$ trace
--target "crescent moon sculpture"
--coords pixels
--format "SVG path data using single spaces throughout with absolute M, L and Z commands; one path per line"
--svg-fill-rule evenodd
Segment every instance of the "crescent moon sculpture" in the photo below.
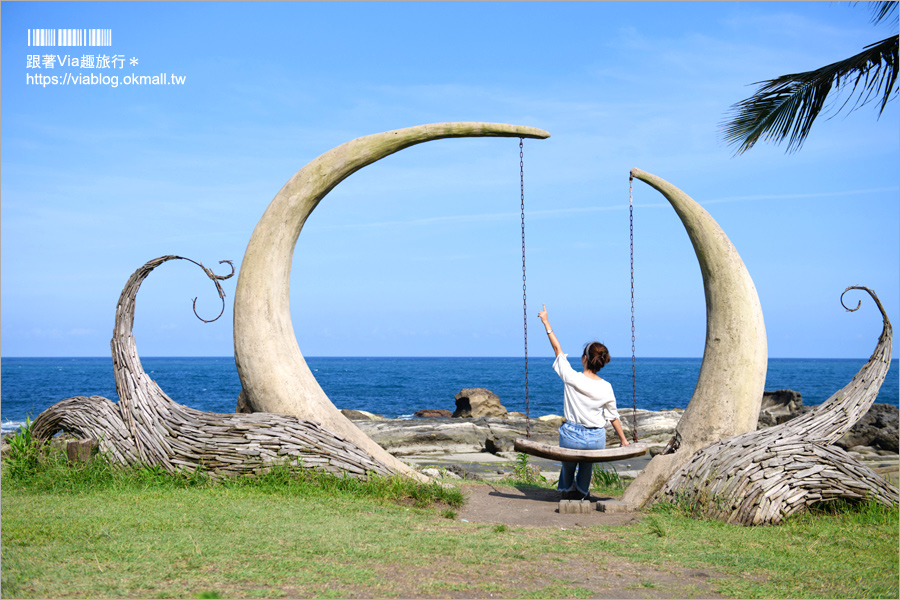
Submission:
M 522 137 L 544 139 L 550 134 L 537 128 L 505 124 L 470 122 L 454 122 L 423 125 L 380 133 L 355 139 L 322 154 L 297 172 L 276 195 L 255 228 L 243 257 L 235 293 L 234 314 L 234 336 L 235 358 L 245 401 L 254 411 L 289 414 L 315 421 L 356 444 L 375 458 L 399 472 L 410 473 L 412 469 L 385 451 L 342 415 L 328 398 L 310 371 L 299 349 L 290 314 L 289 291 L 292 259 L 297 239 L 308 217 L 323 198 L 346 177 L 371 163 L 410 146 L 437 139 L 460 137 Z
M 757 292 L 749 273 L 733 245 L 716 221 L 694 200 L 678 188 L 661 178 L 638 169 L 632 169 L 631 176 L 645 182 L 658 191 L 669 201 L 681 220 L 695 249 L 702 275 L 707 309 L 707 326 L 704 356 L 695 390 L 677 426 L 675 435 L 664 453 L 655 457 L 627 489 L 621 500 L 642 507 L 663 485 L 697 451 L 711 443 L 756 429 L 764 389 L 767 366 L 767 340 L 762 311 Z

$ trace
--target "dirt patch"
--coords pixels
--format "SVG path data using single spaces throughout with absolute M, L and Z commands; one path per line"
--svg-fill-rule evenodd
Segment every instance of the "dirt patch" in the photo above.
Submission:
M 560 493 L 554 490 L 523 487 L 513 487 L 488 483 L 480 484 L 465 483 L 458 485 L 467 498 L 465 506 L 459 512 L 459 519 L 469 522 L 502 524 L 518 527 L 554 527 L 569 528 L 599 525 L 620 525 L 636 523 L 642 518 L 640 513 L 611 513 L 592 511 L 588 514 L 560 514 L 558 510 Z
M 614 527 L 639 522 L 645 517 L 640 513 L 619 513 L 561 514 L 557 512 L 559 494 L 555 490 L 475 482 L 456 482 L 468 499 L 451 522 L 435 515 L 435 523 L 419 522 L 417 528 L 439 527 L 450 531 L 458 539 L 470 534 L 503 536 L 504 544 L 492 546 L 494 554 L 487 556 L 475 554 L 479 545 L 456 544 L 451 538 L 439 558 L 426 561 L 374 562 L 365 566 L 372 576 L 361 581 L 337 576 L 328 582 L 328 596 L 348 598 L 628 598 L 724 598 L 717 584 L 722 574 L 712 569 L 692 569 L 668 563 L 644 564 L 599 550 L 603 542 L 621 542 L 621 535 Z M 534 545 L 523 540 L 545 540 L 550 530 L 578 531 L 577 535 L 553 536 L 570 547 L 591 548 L 590 551 L 574 552 L 555 550 L 533 552 L 523 549 Z M 323 595 L 318 585 L 291 579 L 287 584 L 272 590 L 263 590 L 266 596 L 307 597 Z M 259 595 L 257 588 L 250 586 L 237 592 L 242 596 Z
M 402 570 L 383 570 L 385 588 L 377 591 L 383 594 L 405 598 L 501 598 L 522 596 L 540 598 L 586 597 L 595 598 L 727 598 L 716 592 L 713 576 L 705 571 L 686 569 L 668 569 L 664 567 L 640 565 L 625 560 L 595 555 L 561 560 L 544 560 L 540 561 L 520 560 L 515 562 L 497 561 L 489 567 L 466 566 L 456 563 L 427 568 L 404 566 Z M 370 597 L 357 591 L 347 597 Z
M 532 561 L 524 557 L 517 561 L 497 561 L 488 569 L 451 562 L 438 569 L 409 567 L 392 574 L 390 590 L 404 597 L 442 597 L 497 598 L 504 597 L 504 590 L 513 582 L 515 587 L 537 597 L 652 598 L 726 598 L 716 591 L 715 580 L 722 576 L 713 570 L 688 569 L 678 566 L 641 564 L 601 553 L 562 559 Z M 588 514 L 560 514 L 558 510 L 560 494 L 554 490 L 483 483 L 459 483 L 467 499 L 466 505 L 459 510 L 457 521 L 503 525 L 510 527 L 576 529 L 605 525 L 618 526 L 637 523 L 644 517 L 642 513 L 610 513 L 594 511 Z M 422 594 L 421 581 L 430 581 L 428 592 Z M 598 535 L 604 536 L 609 534 L 598 529 Z

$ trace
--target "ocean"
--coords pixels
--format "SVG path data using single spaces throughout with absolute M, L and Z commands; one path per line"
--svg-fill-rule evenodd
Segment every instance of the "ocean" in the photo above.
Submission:
M 428 408 L 455 409 L 454 395 L 464 388 L 483 387 L 495 392 L 508 411 L 525 412 L 525 369 L 524 358 L 384 358 L 313 357 L 305 359 L 316 378 L 336 407 L 368 411 L 391 418 L 412 418 L 415 411 Z M 3 358 L 0 364 L 0 419 L 3 432 L 15 430 L 29 416 L 33 419 L 46 408 L 66 397 L 100 395 L 117 402 L 111 358 Z M 234 413 L 240 385 L 233 357 L 186 358 L 142 357 L 144 369 L 174 401 L 206 412 Z M 818 405 L 849 382 L 867 359 L 769 359 L 766 390 L 791 389 L 801 392 L 805 405 Z M 701 363 L 701 358 L 637 358 L 637 408 L 655 410 L 686 407 L 695 386 Z M 552 358 L 531 358 L 528 362 L 528 393 L 531 417 L 562 413 L 560 380 L 552 369 Z M 613 385 L 621 411 L 632 405 L 632 367 L 630 359 L 612 361 L 600 374 Z M 898 405 L 898 360 L 894 359 L 876 402 Z M 580 369 L 579 356 L 570 357 L 573 367 Z

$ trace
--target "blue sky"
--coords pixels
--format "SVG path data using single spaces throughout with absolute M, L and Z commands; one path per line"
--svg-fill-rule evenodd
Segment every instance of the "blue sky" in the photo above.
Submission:
M 548 129 L 551 139 L 525 141 L 530 355 L 550 355 L 536 312 L 544 302 L 567 353 L 594 337 L 606 341 L 615 356 L 630 353 L 628 171 L 635 166 L 669 180 L 705 206 L 735 244 L 758 288 L 772 357 L 868 357 L 881 330 L 878 314 L 870 302 L 855 314 L 846 314 L 838 298 L 847 285 L 864 284 L 877 290 L 894 324 L 899 324 L 898 107 L 895 100 L 878 120 L 874 106 L 819 121 L 802 151 L 787 156 L 782 146 L 760 145 L 739 158 L 721 141 L 720 126 L 730 106 L 753 92 L 752 82 L 823 66 L 897 32 L 896 24 L 872 26 L 866 7 L 840 3 L 290 3 L 35 3 L 2 2 L 2 288 L 2 356 L 107 356 L 116 301 L 127 276 L 151 257 L 179 253 L 212 266 L 222 259 L 240 261 L 255 224 L 276 192 L 301 166 L 334 146 L 363 135 L 431 122 L 492 120 Z M 296 245 L 291 290 L 293 321 L 301 349 L 307 356 L 516 356 L 523 353 L 518 139 L 439 140 L 405 150 L 350 176 L 313 213 Z M 700 272 L 689 240 L 673 211 L 653 189 L 635 182 L 635 221 L 637 353 L 642 356 L 702 356 L 705 332 L 705 305 Z M 214 288 L 193 265 L 169 263 L 156 271 L 140 290 L 135 332 L 144 356 L 230 356 L 235 278 L 226 282 L 226 314 L 212 325 L 197 322 L 189 304 L 196 295 L 201 316 L 219 313 Z M 27 30 L 37 28 L 111 28 L 110 48 L 28 48 Z M 28 68 L 28 55 L 121 55 L 122 69 Z M 117 75 L 121 85 L 33 85 L 27 75 Z M 184 76 L 183 85 L 139 86 L 121 83 L 127 75 Z

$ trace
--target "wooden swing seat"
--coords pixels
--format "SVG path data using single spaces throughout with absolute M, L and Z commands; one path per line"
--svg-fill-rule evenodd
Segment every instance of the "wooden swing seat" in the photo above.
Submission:
M 514 451 L 523 452 L 527 454 L 544 458 L 569 462 L 607 462 L 621 460 L 640 456 L 648 452 L 648 444 L 640 442 L 632 443 L 627 446 L 609 448 L 597 450 L 584 450 L 564 448 L 534 441 L 527 439 L 517 438 L 514 443 Z

